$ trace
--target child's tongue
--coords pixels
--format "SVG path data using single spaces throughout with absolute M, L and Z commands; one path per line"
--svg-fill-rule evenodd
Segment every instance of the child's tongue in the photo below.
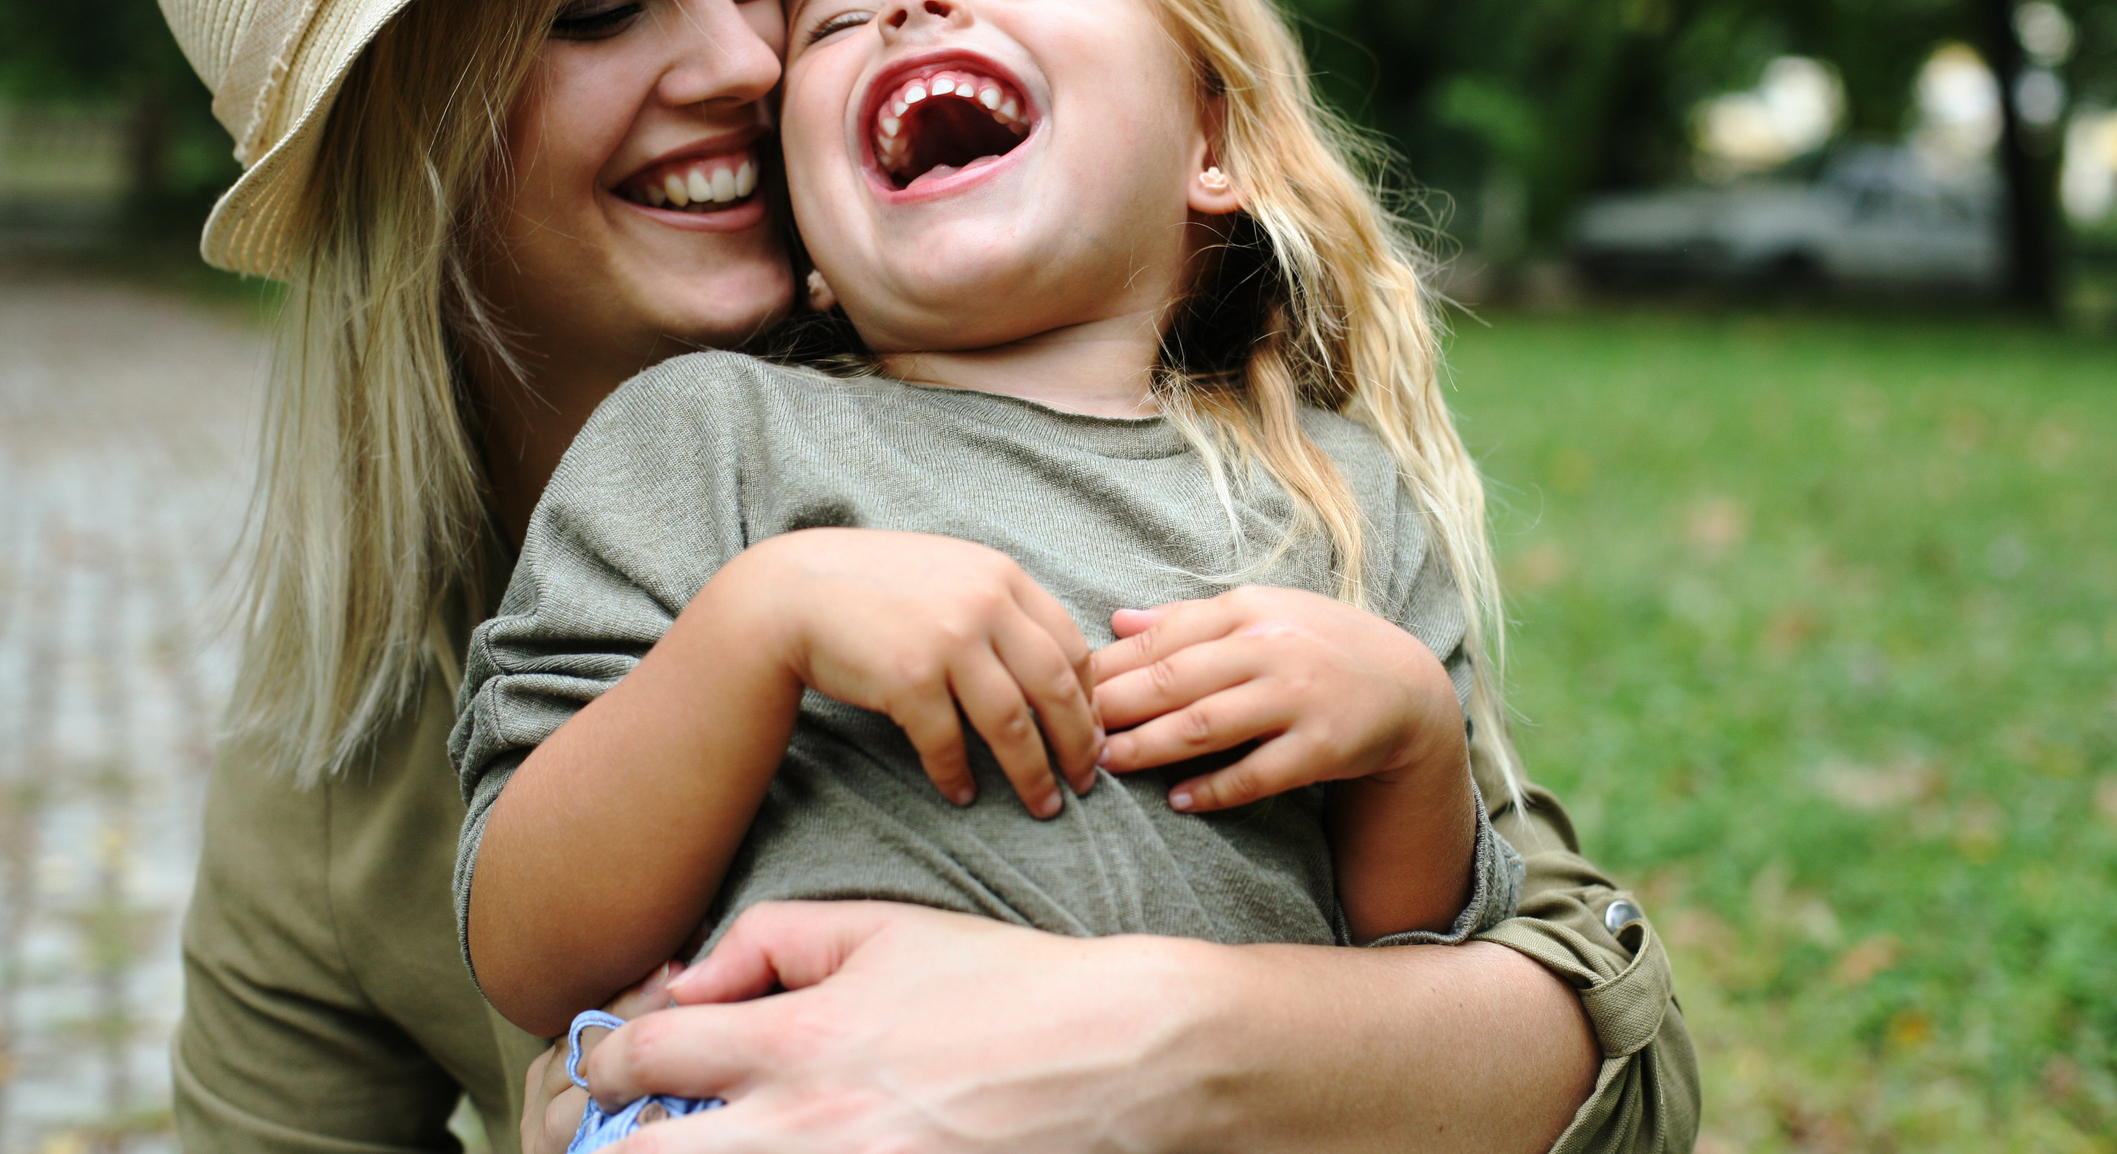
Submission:
M 961 172 L 985 166 L 1000 159 L 998 155 L 986 155 L 973 160 L 960 167 L 940 164 L 914 178 L 906 185 L 906 189 L 916 188 L 923 184 Z

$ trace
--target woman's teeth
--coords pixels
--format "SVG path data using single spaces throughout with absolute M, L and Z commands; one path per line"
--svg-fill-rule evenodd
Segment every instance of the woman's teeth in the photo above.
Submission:
M 912 159 L 911 132 L 907 131 L 907 114 L 925 101 L 949 98 L 979 107 L 995 123 L 1018 139 L 1027 135 L 1031 126 L 1020 97 L 1005 82 L 962 70 L 947 70 L 905 81 L 877 110 L 873 141 L 876 158 L 883 170 L 894 175 L 902 173 Z
M 633 202 L 653 207 L 700 213 L 713 211 L 749 197 L 758 187 L 758 172 L 755 162 L 748 157 L 735 156 L 681 161 L 656 167 L 629 180 L 615 189 L 618 195 Z

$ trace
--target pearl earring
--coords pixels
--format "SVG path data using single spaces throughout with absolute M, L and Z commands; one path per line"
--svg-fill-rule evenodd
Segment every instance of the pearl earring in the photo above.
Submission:
M 1230 186 L 1230 179 L 1218 165 L 1210 167 L 1201 174 L 1200 181 L 1205 188 L 1213 192 L 1226 192 Z
M 808 274 L 806 286 L 809 306 L 812 310 L 819 313 L 829 311 L 836 303 L 835 294 L 819 270 L 813 269 Z

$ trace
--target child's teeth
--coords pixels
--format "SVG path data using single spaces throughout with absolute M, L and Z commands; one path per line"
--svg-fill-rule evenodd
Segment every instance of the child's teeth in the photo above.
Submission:
M 905 91 L 903 100 L 906 105 L 914 104 L 926 99 L 928 94 L 924 87 L 915 84 Z
M 892 137 L 897 135 L 901 127 L 901 121 L 895 116 L 884 116 L 879 121 L 880 129 L 885 136 Z
M 737 198 L 747 197 L 754 191 L 757 183 L 755 166 L 746 159 L 734 175 L 734 187 Z
M 1019 107 L 1015 99 L 1007 97 L 998 109 L 1000 115 L 1010 120 L 1018 118 L 1019 112 Z
M 1003 99 L 1003 95 L 997 87 L 988 86 L 979 91 L 977 98 L 981 104 L 989 110 L 996 110 L 1000 105 Z
M 663 189 L 669 201 L 673 203 L 679 208 L 683 208 L 690 202 L 692 198 L 684 182 L 675 174 L 671 173 L 664 178 Z
M 934 81 L 932 87 L 932 94 L 936 96 L 949 94 L 955 91 L 956 86 L 953 80 L 942 76 Z

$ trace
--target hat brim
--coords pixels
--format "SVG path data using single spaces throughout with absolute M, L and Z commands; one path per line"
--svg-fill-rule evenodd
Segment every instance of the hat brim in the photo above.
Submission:
M 202 235 L 200 253 L 208 264 L 243 274 L 278 279 L 286 277 L 292 256 L 291 232 L 299 203 L 309 187 L 328 116 L 353 64 L 382 28 L 411 0 L 369 0 L 365 3 L 327 5 L 303 38 L 289 67 L 290 96 L 308 92 L 294 125 L 217 200 Z

